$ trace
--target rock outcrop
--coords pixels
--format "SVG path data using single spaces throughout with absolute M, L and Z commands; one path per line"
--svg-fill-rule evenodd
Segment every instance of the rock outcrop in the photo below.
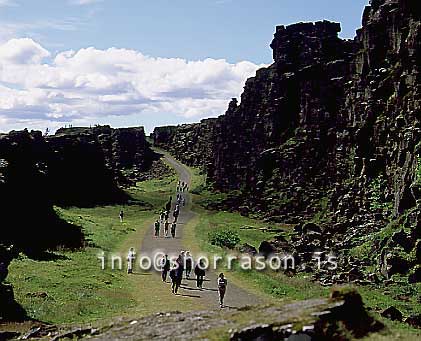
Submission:
M 65 205 L 84 206 L 117 202 L 128 199 L 118 185 L 130 183 L 139 174 L 151 165 L 154 155 L 146 141 L 143 128 L 113 129 L 107 126 L 92 128 L 79 128 L 61 129 L 53 136 L 42 136 L 41 132 L 15 131 L 0 136 L 0 180 L 2 227 L 2 242 L 6 245 L 14 245 L 27 252 L 42 250 L 59 245 L 73 247 L 79 247 L 83 238 L 81 232 L 58 218 L 53 209 L 53 205 Z
M 235 191 L 239 199 L 235 201 L 243 214 L 253 213 L 274 221 L 296 224 L 308 221 L 318 221 L 325 231 L 318 242 L 319 249 L 334 247 L 341 250 L 355 247 L 366 236 L 385 227 L 392 220 L 398 228 L 403 228 L 402 236 L 393 238 L 391 234 L 372 247 L 380 272 L 387 277 L 391 276 L 400 257 L 408 258 L 420 236 L 421 130 L 420 72 L 421 34 L 420 11 L 415 0 L 373 0 L 364 10 L 362 26 L 353 41 L 338 39 L 339 24 L 328 22 L 304 23 L 277 27 L 272 45 L 274 62 L 271 66 L 257 71 L 256 76 L 247 81 L 240 102 L 232 100 L 226 113 L 212 122 L 212 129 L 201 136 L 202 124 L 171 128 L 171 146 L 183 144 L 185 154 L 189 155 L 205 149 L 207 154 L 199 153 L 187 160 L 194 165 L 203 165 L 209 184 L 219 191 Z M 415 265 L 415 259 L 406 264 L 408 269 Z M 194 145 L 188 139 L 189 134 L 194 134 Z
M 14 131 L 8 134 L 0 136 L 0 172 L 1 214 L 2 218 L 1 231 L 1 243 L 7 246 L 12 245 L 29 254 L 57 246 L 80 247 L 83 237 L 79 229 L 59 219 L 53 209 L 54 199 L 54 191 L 48 175 L 48 167 L 50 159 L 55 156 L 40 132 Z
M 32 333 L 27 333 L 26 339 L 38 339 L 47 336 L 57 339 L 69 339 L 73 338 L 97 340 L 124 340 L 128 339 L 145 340 L 192 340 L 211 339 L 250 340 L 348 340 L 365 336 L 382 329 L 383 325 L 371 317 L 366 310 L 359 294 L 352 291 L 347 292 L 333 291 L 329 299 L 318 299 L 295 302 L 290 304 L 249 307 L 238 309 L 223 309 L 184 313 L 176 312 L 158 313 L 150 316 L 134 319 L 121 318 L 96 328 L 89 326 L 70 329 L 69 327 L 41 326 L 32 329 Z
M 152 136 L 155 146 L 171 152 L 171 154 L 184 163 L 196 167 L 206 167 L 211 163 L 212 153 L 212 141 L 214 134 L 214 126 L 218 119 L 206 119 L 197 124 L 188 124 L 177 126 L 168 126 L 155 128 Z
M 53 156 L 49 163 L 49 178 L 53 184 L 53 188 L 58 189 L 54 196 L 57 203 L 64 205 L 88 205 L 121 201 L 125 199 L 124 193 L 118 187 L 134 183 L 141 173 L 150 167 L 155 156 L 146 141 L 143 127 L 133 128 L 112 129 L 108 126 L 97 126 L 92 128 L 70 128 L 57 130 L 56 134 L 45 139 Z

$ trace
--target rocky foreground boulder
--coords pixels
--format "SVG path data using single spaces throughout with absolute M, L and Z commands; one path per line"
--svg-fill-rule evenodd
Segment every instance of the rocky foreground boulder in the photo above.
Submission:
M 23 335 L 26 339 L 48 337 L 54 340 L 65 339 L 119 340 L 192 340 L 216 338 L 221 339 L 229 339 L 233 341 L 246 340 L 340 340 L 347 340 L 353 338 L 360 338 L 373 332 L 377 332 L 383 329 L 383 325 L 372 318 L 365 309 L 360 295 L 353 290 L 343 289 L 333 290 L 329 299 L 319 299 L 303 301 L 280 306 L 275 305 L 184 313 L 178 312 L 159 313 L 148 317 L 128 319 L 124 318 L 118 319 L 106 325 L 98 325 L 94 327 L 64 328 L 42 325 L 36 326 Z

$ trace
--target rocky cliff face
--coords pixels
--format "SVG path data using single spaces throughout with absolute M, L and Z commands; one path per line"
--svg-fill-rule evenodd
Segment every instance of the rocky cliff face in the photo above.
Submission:
M 181 161 L 191 166 L 202 167 L 207 167 L 211 162 L 211 158 L 213 157 L 211 140 L 212 141 L 214 134 L 214 126 L 218 119 L 206 119 L 197 124 L 188 124 L 177 126 L 157 127 L 152 134 L 154 145 L 168 151 Z
M 143 128 L 121 129 L 112 129 L 108 127 L 97 127 L 93 128 L 76 128 L 59 130 L 54 136 L 44 137 L 40 132 L 14 131 L 0 136 L 0 185 L 2 222 L 1 243 L 8 245 L 12 244 L 29 253 L 33 251 L 60 245 L 75 247 L 81 245 L 82 235 L 80 231 L 58 219 L 53 209 L 53 204 L 82 206 L 118 202 L 126 199 L 125 193 L 117 185 L 129 182 L 136 174 L 148 168 L 152 161 L 152 153 L 146 142 Z
M 150 166 L 153 160 L 153 154 L 146 141 L 143 128 L 113 129 L 106 127 L 60 129 L 54 136 L 44 137 L 41 132 L 15 131 L 0 135 L 0 208 L 1 215 L 0 258 L 0 320 L 8 318 L 18 319 L 24 317 L 24 312 L 14 301 L 12 287 L 1 283 L 7 276 L 7 268 L 12 258 L 17 256 L 21 251 L 35 258 L 49 256 L 43 251 L 58 247 L 79 248 L 83 246 L 84 237 L 80 228 L 62 221 L 55 213 L 52 205 L 68 205 L 83 206 L 119 202 L 128 199 L 118 185 L 126 184 L 136 179 L 139 174 Z M 14 253 L 6 251 L 13 248 Z
M 195 162 L 205 164 L 209 182 L 218 190 L 239 192 L 239 196 L 235 206 L 245 213 L 254 213 L 281 222 L 298 223 L 310 220 L 323 224 L 326 230 L 337 237 L 330 238 L 338 248 L 352 248 L 368 234 L 385 227 L 392 218 L 402 238 L 390 236 L 376 246 L 381 259 L 379 265 L 389 276 L 394 265 L 386 259 L 397 259 L 389 251 L 400 247 L 407 254 L 414 248 L 419 235 L 420 224 L 419 195 L 420 169 L 420 93 L 419 72 L 421 24 L 420 13 L 415 0 L 373 0 L 364 12 L 362 27 L 353 41 L 345 41 L 338 38 L 339 24 L 329 22 L 305 23 L 277 27 L 272 45 L 274 62 L 270 67 L 259 70 L 254 77 L 247 81 L 240 104 L 235 100 L 231 102 L 226 113 L 213 122 L 210 140 L 205 136 L 195 136 L 194 148 L 211 150 L 209 161 Z M 172 137 L 182 134 L 185 139 L 189 132 L 173 128 Z M 195 152 L 187 144 L 179 140 L 171 145 L 183 144 L 187 154 Z M 324 239 L 316 243 L 319 250 L 324 248 Z M 200 131 L 200 124 L 189 130 Z
M 18 249 L 31 253 L 59 245 L 66 245 L 72 247 L 80 246 L 83 238 L 81 232 L 76 228 L 61 221 L 56 215 L 53 209 L 54 190 L 48 178 L 48 167 L 49 161 L 54 155 L 40 132 L 19 131 L 0 136 L 0 177 L 1 209 L 2 218 L 0 243 L 6 245 L 15 245 Z
M 154 156 L 146 141 L 143 127 L 135 128 L 113 129 L 108 126 L 99 126 L 92 128 L 71 128 L 58 130 L 55 135 L 46 138 L 47 144 L 54 155 L 51 159 L 50 166 L 50 179 L 58 190 L 55 196 L 57 202 L 66 205 L 87 205 L 124 200 L 124 195 L 117 185 L 125 185 L 134 182 L 140 173 L 148 169 L 153 161 Z

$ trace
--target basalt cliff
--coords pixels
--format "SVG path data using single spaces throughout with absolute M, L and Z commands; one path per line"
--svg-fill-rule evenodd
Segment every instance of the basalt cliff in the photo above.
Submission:
M 52 206 L 89 206 L 103 204 L 127 202 L 128 198 L 120 186 L 132 183 L 144 171 L 150 168 L 155 156 L 146 141 L 143 128 L 112 129 L 106 125 L 91 128 L 81 128 L 61 129 L 53 136 L 44 136 L 38 131 L 15 131 L 0 135 L 0 203 L 2 220 L 0 230 L 0 321 L 4 318 L 24 318 L 24 313 L 14 301 L 12 286 L 1 284 L 7 276 L 9 263 L 22 252 L 36 259 L 43 259 L 52 256 L 44 251 L 61 247 L 74 249 L 84 247 L 84 235 L 80 228 L 60 219 Z
M 272 44 L 274 64 L 257 71 L 256 76 L 247 80 L 240 102 L 232 100 L 224 116 L 196 124 L 156 128 L 153 134 L 155 145 L 168 150 L 188 164 L 202 167 L 213 190 L 227 193 L 226 208 L 239 210 L 246 215 L 256 215 L 273 221 L 297 225 L 291 243 L 268 242 L 266 248 L 294 252 L 301 256 L 303 269 L 307 254 L 332 250 L 363 256 L 358 261 L 346 257 L 349 272 L 362 264 L 375 264 L 382 275 L 389 277 L 395 273 L 413 271 L 411 280 L 419 281 L 421 211 L 420 206 L 421 160 L 420 99 L 421 22 L 418 0 L 372 0 L 363 13 L 362 26 L 352 41 L 338 38 L 341 25 L 327 21 L 278 26 Z M 363 277 L 346 273 L 340 281 Z M 327 284 L 332 284 L 332 278 L 326 277 Z M 361 252 L 364 244 L 367 252 Z

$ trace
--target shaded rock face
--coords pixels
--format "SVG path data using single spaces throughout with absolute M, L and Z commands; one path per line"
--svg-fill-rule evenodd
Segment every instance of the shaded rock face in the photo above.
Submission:
M 5 321 L 12 320 L 17 321 L 22 320 L 26 318 L 26 314 L 22 308 L 15 302 L 14 297 L 13 287 L 9 284 L 3 283 L 6 278 L 8 274 L 8 267 L 13 258 L 17 256 L 17 254 L 13 247 L 6 247 L 0 244 L 0 323 Z
M 0 184 L 2 220 L 1 229 L 1 241 L 8 245 L 13 244 L 28 252 L 45 249 L 59 245 L 74 247 L 80 246 L 83 239 L 81 232 L 73 226 L 62 221 L 57 217 L 53 209 L 53 204 L 81 206 L 120 202 L 127 198 L 118 185 L 130 182 L 139 173 L 148 168 L 152 161 L 153 155 L 145 139 L 143 128 L 115 129 L 105 126 L 103 127 L 60 129 L 54 136 L 44 137 L 40 132 L 14 131 L 0 136 Z
M 53 191 L 48 175 L 48 169 L 49 159 L 52 155 L 48 145 L 40 132 L 19 131 L 0 136 L 0 203 L 2 220 L 1 227 L 1 243 L 8 245 L 15 245 L 19 249 L 31 253 L 60 245 L 71 247 L 79 247 L 83 239 L 81 231 L 77 228 L 60 220 L 56 215 L 53 209 Z
M 171 152 L 171 154 L 184 163 L 190 166 L 201 167 L 206 167 L 210 164 L 212 156 L 212 140 L 216 119 L 206 119 L 197 124 L 188 124 L 177 126 L 158 127 L 154 129 L 152 136 L 155 146 Z
M 181 128 L 171 128 L 172 144 L 182 143 L 187 155 L 210 145 L 210 154 L 196 154 L 195 164 L 204 165 L 209 183 L 217 190 L 241 192 L 238 207 L 248 205 L 248 211 L 276 221 L 294 224 L 315 218 L 316 213 L 329 232 L 342 236 L 345 241 L 336 243 L 338 248 L 351 247 L 355 239 L 385 226 L 390 215 L 396 218 L 405 215 L 405 226 L 409 232 L 404 252 L 414 248 L 416 240 L 420 238 L 420 187 L 419 183 L 421 143 L 419 61 L 421 57 L 421 32 L 420 11 L 415 0 L 374 0 L 364 10 L 362 27 L 352 42 L 338 39 L 339 24 L 329 22 L 305 23 L 277 27 L 272 45 L 274 62 L 271 66 L 257 71 L 256 76 L 247 81 L 239 104 L 236 99 L 232 100 L 225 115 L 213 121 L 210 138 L 209 133 L 199 136 L 202 124 Z M 193 150 L 187 137 L 192 131 L 196 132 Z M 182 129 L 185 142 L 177 141 L 177 135 Z M 386 240 L 383 244 L 392 247 L 393 243 Z
M 61 129 L 52 137 L 43 137 L 41 132 L 15 131 L 0 135 L 0 206 L 1 213 L 0 240 L 0 321 L 4 319 L 18 319 L 26 317 L 24 312 L 14 300 L 12 286 L 1 283 L 7 277 L 9 262 L 21 251 L 36 259 L 45 259 L 52 256 L 45 250 L 54 249 L 59 246 L 74 249 L 82 247 L 85 238 L 79 227 L 69 224 L 58 217 L 53 208 L 53 204 L 82 206 L 126 201 L 126 196 L 118 185 L 129 183 L 151 164 L 153 155 L 145 139 L 143 128 L 121 129 L 112 129 L 108 127 L 96 127 L 84 128 Z M 13 253 L 6 250 L 11 248 L 17 251 Z
M 48 137 L 46 141 L 54 155 L 50 163 L 50 178 L 58 190 L 55 196 L 57 203 L 67 205 L 88 205 L 113 202 L 124 200 L 124 195 L 117 185 L 127 185 L 133 183 L 141 173 L 149 168 L 152 163 L 154 156 L 146 141 L 143 127 L 135 128 L 113 129 L 108 126 L 98 126 L 93 128 L 71 128 L 58 130 L 54 136 Z

